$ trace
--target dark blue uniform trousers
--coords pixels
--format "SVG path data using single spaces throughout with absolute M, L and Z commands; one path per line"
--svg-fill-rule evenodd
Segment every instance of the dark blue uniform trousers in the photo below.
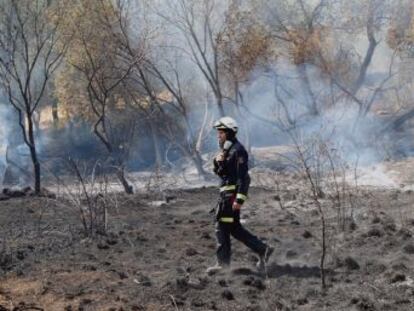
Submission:
M 226 223 L 218 221 L 216 222 L 216 226 L 217 250 L 216 252 L 218 261 L 219 264 L 226 265 L 230 264 L 231 258 L 231 241 L 230 236 L 232 236 L 243 243 L 249 248 L 259 255 L 264 255 L 266 251 L 267 245 L 260 240 L 254 235 L 244 228 L 240 222 L 239 212 L 234 212 L 234 219 L 233 223 Z

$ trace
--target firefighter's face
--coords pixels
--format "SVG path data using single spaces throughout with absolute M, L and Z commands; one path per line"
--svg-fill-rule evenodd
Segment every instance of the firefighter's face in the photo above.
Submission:
M 217 137 L 220 144 L 223 144 L 226 140 L 226 132 L 223 130 L 218 130 L 217 133 Z

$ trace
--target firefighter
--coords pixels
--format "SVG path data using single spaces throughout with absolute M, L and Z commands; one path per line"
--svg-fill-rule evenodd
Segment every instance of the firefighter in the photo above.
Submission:
M 256 266 L 260 272 L 264 270 L 267 261 L 274 249 L 264 243 L 243 227 L 240 221 L 240 211 L 246 199 L 250 182 L 250 178 L 248 172 L 248 153 L 236 137 L 238 126 L 235 120 L 230 117 L 224 117 L 215 122 L 214 127 L 217 131 L 217 136 L 221 151 L 214 159 L 214 171 L 220 178 L 220 199 L 216 213 L 215 232 L 216 230 L 217 248 L 216 252 L 217 258 L 217 263 L 213 266 L 207 269 L 207 274 L 213 274 L 229 266 L 231 259 L 231 242 L 230 235 L 243 243 L 257 254 L 259 258 Z

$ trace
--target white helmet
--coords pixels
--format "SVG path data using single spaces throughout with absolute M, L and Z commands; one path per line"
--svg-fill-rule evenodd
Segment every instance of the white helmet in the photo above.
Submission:
M 228 129 L 231 130 L 235 133 L 237 133 L 238 129 L 238 127 L 237 122 L 232 118 L 227 116 L 221 118 L 214 123 L 214 128 L 218 129 L 216 130 L 222 129 L 220 130 L 224 130 Z

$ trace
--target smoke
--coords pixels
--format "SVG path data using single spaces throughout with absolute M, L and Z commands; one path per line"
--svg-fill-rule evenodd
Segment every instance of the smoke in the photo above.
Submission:
M 385 119 L 373 112 L 361 117 L 360 107 L 348 97 L 343 95 L 339 89 L 333 89 L 332 85 L 316 67 L 308 64 L 304 65 L 309 82 L 309 86 L 305 85 L 298 67 L 292 64 L 286 59 L 281 58 L 268 70 L 258 69 L 251 76 L 249 82 L 244 85 L 243 91 L 246 108 L 243 117 L 238 119 L 242 128 L 245 123 L 250 123 L 253 146 L 291 145 L 293 143 L 291 135 L 295 136 L 298 141 L 304 144 L 318 137 L 322 141 L 326 143 L 348 163 L 363 165 L 369 165 L 385 160 L 389 156 L 382 147 L 393 139 L 392 132 L 387 136 L 378 135 L 386 125 Z M 380 75 L 383 71 L 372 71 L 371 76 Z M 317 113 L 313 115 L 312 110 L 314 103 L 317 108 Z M 311 88 L 311 94 L 307 88 Z
M 294 62 L 287 43 L 276 47 L 283 51 L 272 64 L 258 66 L 250 75 L 248 81 L 240 82 L 241 92 L 239 109 L 235 108 L 232 81 L 222 81 L 223 103 L 226 113 L 236 119 L 240 125 L 239 139 L 244 143 L 256 147 L 292 144 L 292 134 L 303 144 L 318 137 L 339 153 L 346 162 L 366 165 L 382 161 L 390 155 L 382 148 L 395 138 L 392 133 L 382 138 L 378 135 L 387 123 L 376 111 L 380 108 L 387 107 L 385 92 L 378 92 L 373 102 L 374 110 L 361 117 L 361 110 L 359 104 L 337 86 L 318 67 L 318 63 L 312 60 Z M 198 138 L 198 131 L 203 123 L 206 103 L 209 108 L 205 136 L 208 132 L 212 120 L 218 116 L 214 91 L 201 70 L 209 71 L 203 61 L 213 64 L 214 58 L 209 41 L 214 42 L 226 19 L 224 12 L 228 5 L 227 1 L 218 1 L 212 16 L 212 38 L 206 37 L 200 3 L 195 6 L 195 31 L 202 44 L 207 44 L 204 55 L 191 53 L 196 46 L 188 32 L 182 33 L 184 15 L 179 13 L 180 7 L 169 4 L 164 0 L 159 0 L 151 6 L 132 4 L 128 13 L 131 24 L 131 41 L 137 44 L 136 48 L 140 48 L 140 40 L 147 40 L 144 45 L 148 50 L 148 56 L 173 84 L 177 85 L 176 77 L 180 78 L 181 90 L 188 106 L 186 111 L 193 132 L 191 137 Z M 331 34 L 332 38 L 325 42 L 330 50 L 331 60 L 341 60 L 348 71 L 338 71 L 338 75 L 343 74 L 338 80 L 348 87 L 346 83 L 355 78 L 369 44 L 362 17 L 350 26 L 344 16 L 333 23 L 329 14 L 320 19 L 321 33 Z M 42 160 L 58 152 L 84 159 L 96 159 L 103 153 L 88 124 L 81 128 L 61 128 L 52 139 L 45 131 L 37 139 L 37 147 Z M 387 45 L 383 32 L 378 31 L 375 35 L 378 43 L 361 88 L 356 95 L 365 104 L 387 76 L 393 52 Z M 137 132 L 137 139 L 131 153 L 133 159 L 128 162 L 129 168 L 138 169 L 151 166 L 154 162 L 154 151 L 150 128 L 144 114 Z M 277 21 L 269 11 L 278 9 L 284 23 L 293 29 L 299 26 L 298 36 L 302 35 L 300 7 L 282 6 L 266 6 L 262 12 L 258 11 L 258 19 L 278 32 Z M 13 142 L 13 154 L 20 164 L 28 167 L 30 158 L 26 146 L 22 144 L 17 131 L 10 133 L 4 108 L 0 117 L 0 147 L 0 161 L 4 164 L 4 149 L 7 144 L 7 137 L 14 136 L 20 143 Z M 191 138 L 183 125 L 182 117 L 170 103 L 162 106 L 177 127 L 176 140 L 190 146 Z M 161 134 L 163 124 L 157 124 L 161 153 L 169 150 L 173 142 Z M 218 146 L 212 133 L 204 139 L 202 151 L 207 153 Z M 157 92 L 164 88 L 159 79 L 153 78 Z M 175 159 L 184 153 L 177 148 L 171 148 Z M 395 79 L 391 79 L 382 87 L 390 89 L 395 85 Z M 337 8 L 331 15 L 337 15 L 342 12 Z M 218 69 L 220 80 L 226 79 Z M 326 30 L 334 24 L 338 28 Z M 202 69 L 196 60 L 201 61 Z
M 8 142 L 9 132 L 10 132 L 9 119 L 10 113 L 8 109 L 3 105 L 0 105 L 0 186 L 4 185 L 3 184 L 3 180 L 6 167 L 6 154 Z
M 294 131 L 303 143 L 317 136 L 339 152 L 346 161 L 366 165 L 382 161 L 389 155 L 382 148 L 393 138 L 392 134 L 380 138 L 378 134 L 386 124 L 383 118 L 375 112 L 370 112 L 361 117 L 361 107 L 341 90 L 313 62 L 294 63 L 291 56 L 287 55 L 289 48 L 286 44 L 279 47 L 285 50 L 272 65 L 259 67 L 250 74 L 250 78 L 241 84 L 242 102 L 239 113 L 231 101 L 224 100 L 226 114 L 236 118 L 240 125 L 239 139 L 255 147 L 293 144 L 289 134 Z M 328 58 L 347 68 L 343 78 L 352 80 L 356 78 L 369 43 L 366 34 L 366 27 L 368 7 L 357 2 L 347 3 L 325 8 L 320 12 L 321 31 L 332 36 L 322 43 L 330 49 Z M 154 16 L 158 16 L 166 35 L 163 39 L 166 47 L 158 50 L 160 58 L 169 56 L 171 62 L 179 63 L 179 76 L 189 78 L 186 84 L 194 90 L 190 101 L 192 112 L 191 122 L 195 129 L 201 124 L 203 99 L 193 93 L 209 93 L 210 87 L 192 58 L 187 36 L 180 31 L 180 22 L 170 22 L 181 18 L 161 0 L 154 10 Z M 393 54 L 383 37 L 387 34 L 379 31 L 375 34 L 378 43 L 362 86 L 357 95 L 363 103 L 369 102 L 375 90 L 387 76 Z M 289 27 L 302 27 L 300 6 L 279 5 L 275 7 L 265 0 L 262 8 L 256 11 L 258 20 L 273 29 L 280 29 L 279 20 L 275 18 L 275 12 L 282 16 L 282 22 Z M 348 23 L 347 16 L 340 16 L 344 9 L 363 12 L 357 23 Z M 213 33 L 222 28 L 225 21 L 217 7 L 213 15 L 215 19 Z M 374 99 L 373 106 L 376 109 L 384 103 L 384 94 L 380 91 Z M 207 152 L 216 147 L 214 134 L 204 144 Z M 388 6 L 384 6 L 374 12 L 375 16 L 383 14 L 390 14 Z M 214 96 L 210 90 L 211 111 L 216 110 Z M 396 80 L 391 78 L 383 87 L 391 88 Z M 334 20 L 327 10 L 342 17 Z M 196 15 L 196 24 L 202 20 L 203 15 Z M 231 91 L 223 90 L 226 97 L 232 97 Z M 317 3 L 312 1 L 307 9 L 311 10 Z M 168 22 L 158 14 L 168 16 Z M 209 49 L 206 57 L 211 57 Z M 202 30 L 198 35 L 202 38 Z M 221 5 L 226 6 L 225 0 Z

